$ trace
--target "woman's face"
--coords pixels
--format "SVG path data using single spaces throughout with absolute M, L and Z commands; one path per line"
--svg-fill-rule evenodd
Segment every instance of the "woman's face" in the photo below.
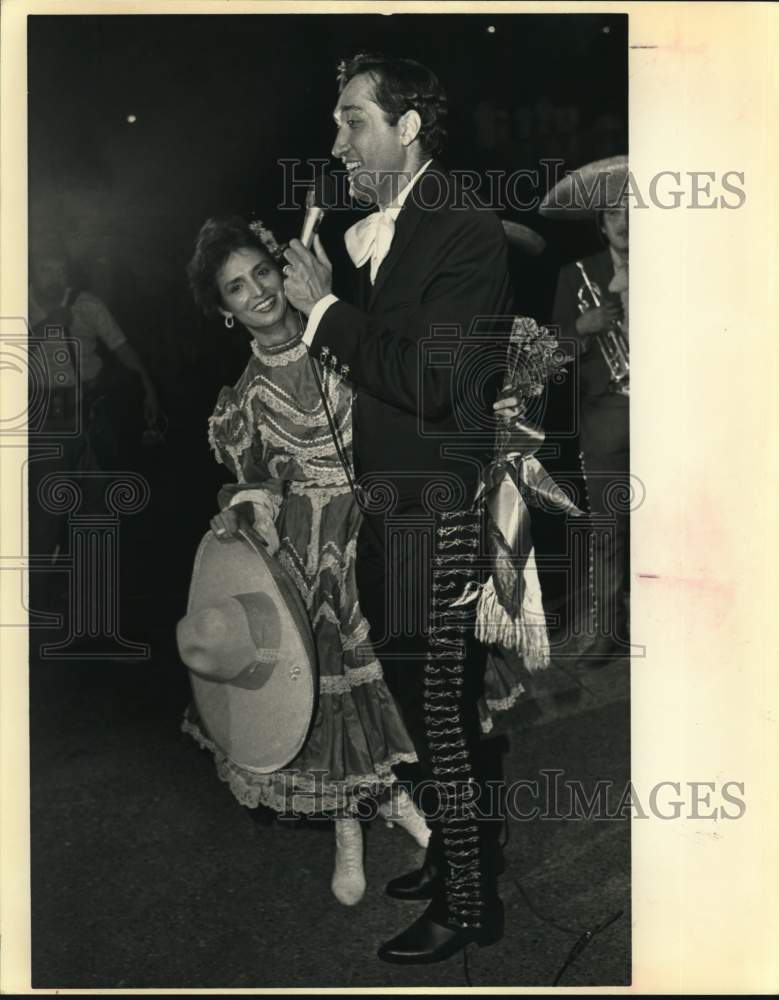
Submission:
M 216 278 L 222 301 L 222 315 L 230 313 L 248 329 L 254 331 L 262 331 L 275 326 L 283 320 L 286 311 L 287 303 L 283 288 L 283 277 L 279 269 L 267 254 L 255 248 L 246 247 L 232 252 L 218 272 Z

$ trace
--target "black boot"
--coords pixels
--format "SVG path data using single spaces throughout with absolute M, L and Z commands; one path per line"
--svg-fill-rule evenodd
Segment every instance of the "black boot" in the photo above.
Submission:
M 441 885 L 440 871 L 441 867 L 437 862 L 435 856 L 428 850 L 423 866 L 396 878 L 387 883 L 385 891 L 392 898 L 407 901 L 423 901 L 433 899 Z M 502 875 L 505 871 L 505 858 L 502 848 L 495 844 L 494 873 L 496 877 Z
M 438 824 L 428 821 L 431 828 L 431 837 L 426 850 L 425 859 L 422 867 L 400 876 L 387 883 L 385 892 L 392 898 L 411 901 L 432 899 L 437 888 L 442 888 L 440 884 L 440 873 L 443 869 L 442 842 L 441 830 Z
M 422 867 L 398 877 L 387 883 L 385 892 L 392 898 L 409 901 L 428 900 L 433 898 L 436 888 L 440 883 L 438 867 L 427 859 Z
M 449 922 L 445 909 L 437 899 L 432 902 L 421 916 L 403 932 L 381 946 L 378 951 L 378 957 L 385 962 L 396 964 L 430 964 L 442 961 L 454 955 L 471 942 L 483 947 L 496 943 L 504 936 L 504 911 L 502 901 L 496 896 L 483 912 L 480 927 L 459 927 Z

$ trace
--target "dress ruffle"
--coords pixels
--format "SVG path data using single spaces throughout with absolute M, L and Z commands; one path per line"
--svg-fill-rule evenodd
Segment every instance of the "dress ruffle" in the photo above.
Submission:
M 268 775 L 255 774 L 235 764 L 212 741 L 203 727 L 192 704 L 187 708 L 181 729 L 194 738 L 201 747 L 213 753 L 219 778 L 227 783 L 236 799 L 243 805 L 255 808 L 261 804 L 279 812 L 301 814 L 342 813 L 352 811 L 361 799 L 378 795 L 396 781 L 392 768 L 396 764 L 416 761 L 414 750 L 397 750 L 408 738 L 389 692 L 382 681 L 373 685 L 360 685 L 347 695 L 320 695 L 317 717 L 305 748 L 289 767 Z

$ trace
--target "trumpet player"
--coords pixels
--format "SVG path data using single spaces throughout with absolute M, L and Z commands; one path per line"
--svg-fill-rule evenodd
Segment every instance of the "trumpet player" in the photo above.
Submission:
M 629 413 L 628 282 L 629 234 L 628 208 L 624 196 L 628 169 L 626 156 L 592 163 L 569 175 L 547 194 L 539 212 L 543 215 L 596 226 L 603 250 L 561 268 L 553 308 L 553 321 L 559 328 L 559 336 L 575 344 L 579 368 L 577 409 L 580 457 L 589 515 L 586 579 L 569 579 L 569 638 L 563 652 L 593 668 L 628 652 L 629 564 Z

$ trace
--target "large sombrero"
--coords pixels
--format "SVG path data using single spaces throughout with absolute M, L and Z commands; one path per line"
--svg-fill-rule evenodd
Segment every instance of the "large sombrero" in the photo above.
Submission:
M 214 743 L 237 765 L 260 774 L 270 773 L 287 765 L 302 750 L 312 721 L 317 687 L 316 655 L 310 625 L 303 602 L 285 571 L 267 552 L 254 532 L 244 531 L 232 542 L 220 542 L 210 531 L 203 539 L 196 554 L 187 612 L 176 628 L 180 657 L 188 667 L 196 706 L 202 723 Z
M 527 226 L 514 221 L 503 219 L 502 224 L 508 242 L 510 246 L 532 256 L 542 253 L 546 246 L 546 240 L 539 233 Z
M 598 211 L 618 207 L 624 198 L 628 179 L 628 158 L 623 154 L 587 164 L 569 173 L 547 192 L 539 208 L 539 214 L 545 217 L 566 220 L 583 220 L 592 219 Z

